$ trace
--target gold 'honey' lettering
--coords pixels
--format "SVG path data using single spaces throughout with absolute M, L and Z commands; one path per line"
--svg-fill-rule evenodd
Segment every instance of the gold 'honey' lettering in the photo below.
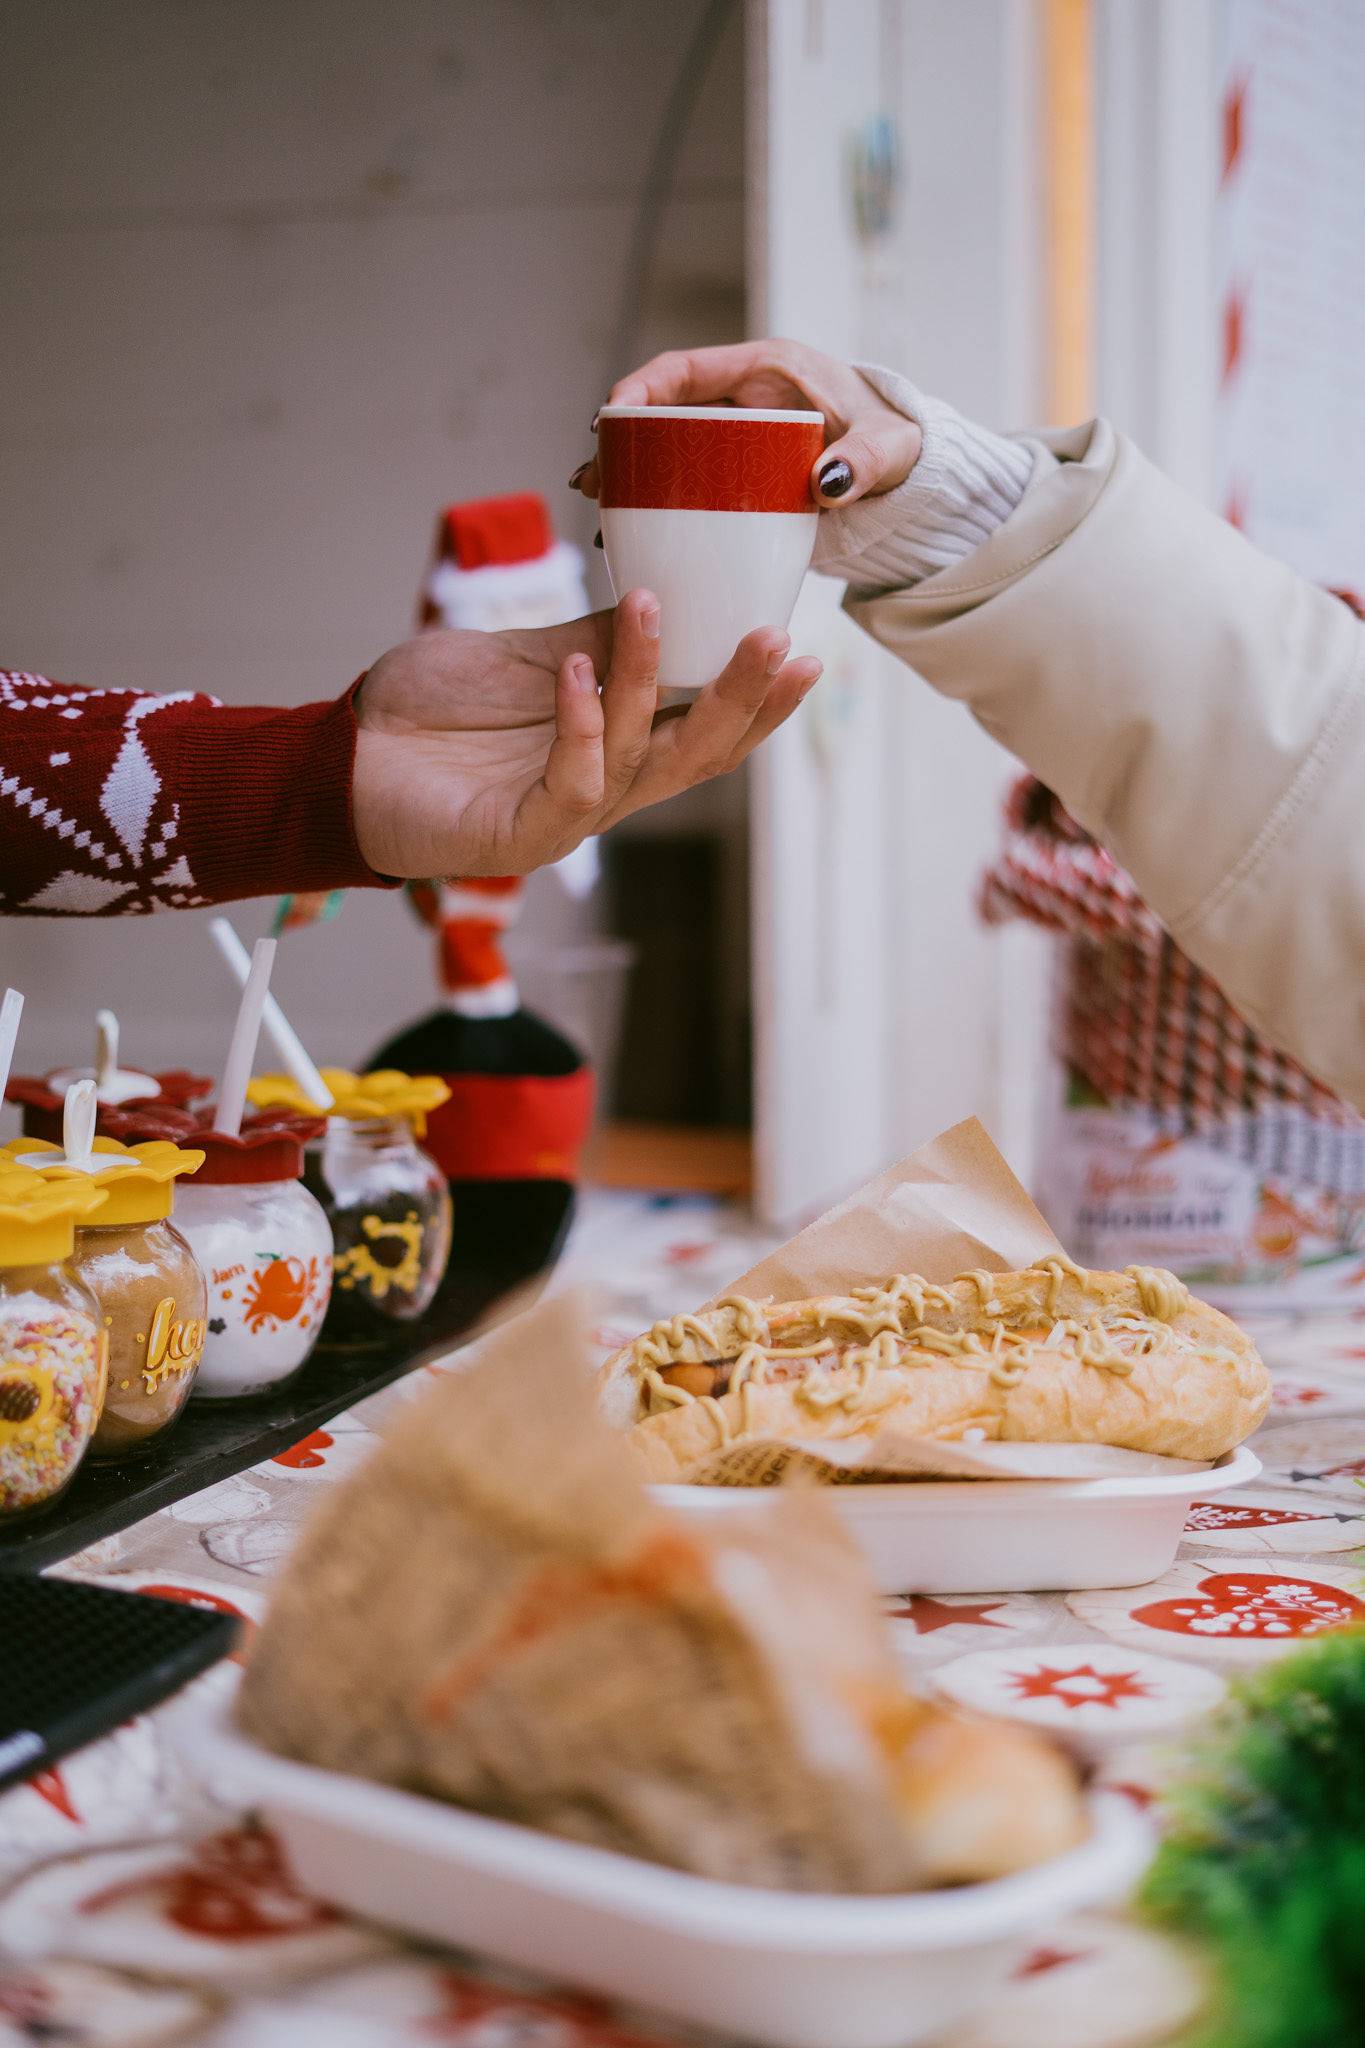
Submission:
M 166 1378 L 175 1373 L 187 1371 L 199 1358 L 205 1340 L 206 1322 L 199 1318 L 177 1319 L 174 1297 L 163 1297 L 155 1307 L 148 1332 L 146 1356 L 142 1371 L 146 1392 L 151 1393 Z

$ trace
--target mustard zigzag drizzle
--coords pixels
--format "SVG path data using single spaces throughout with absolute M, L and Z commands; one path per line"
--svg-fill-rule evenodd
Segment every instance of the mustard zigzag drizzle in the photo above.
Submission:
M 986 1367 L 989 1380 L 1006 1391 L 1018 1385 L 1038 1355 L 1068 1340 L 1080 1364 L 1126 1377 L 1160 1339 L 1129 1312 L 1117 1324 L 1103 1325 L 1097 1312 L 1086 1318 L 1056 1316 L 1067 1280 L 1089 1287 L 1090 1272 L 1059 1252 L 1024 1270 L 1044 1279 L 1038 1308 L 1054 1320 L 1045 1338 L 1027 1337 L 1007 1327 L 997 1291 L 999 1276 L 980 1268 L 967 1271 L 954 1282 L 974 1287 L 981 1312 L 994 1318 L 988 1332 L 939 1330 L 923 1320 L 930 1307 L 953 1311 L 959 1304 L 953 1291 L 914 1274 L 895 1274 L 884 1284 L 856 1288 L 846 1297 L 814 1302 L 807 1317 L 822 1333 L 830 1325 L 861 1335 L 863 1343 L 843 1350 L 832 1370 L 807 1372 L 792 1388 L 794 1399 L 818 1413 L 837 1407 L 849 1413 L 885 1404 L 894 1389 L 879 1398 L 875 1376 L 891 1368 L 929 1363 L 929 1357 L 907 1358 L 904 1348 Z M 786 1346 L 772 1333 L 767 1307 L 742 1294 L 721 1297 L 710 1316 L 729 1309 L 741 1342 L 726 1388 L 740 1394 L 740 1429 L 735 1431 L 715 1394 L 696 1395 L 663 1379 L 662 1369 L 683 1362 L 689 1344 L 695 1341 L 705 1363 L 723 1363 L 710 1317 L 685 1312 L 659 1322 L 632 1344 L 629 1360 L 641 1383 L 647 1414 L 700 1401 L 714 1424 L 719 1446 L 751 1431 L 754 1391 L 767 1382 L 769 1365 L 828 1357 L 841 1350 L 835 1339 L 823 1335 L 814 1343 Z M 1157 1267 L 1131 1266 L 1125 1271 L 1136 1287 L 1143 1318 L 1171 1322 L 1190 1302 L 1189 1290 L 1173 1275 Z M 1132 1355 L 1109 1341 L 1114 1327 L 1137 1333 L 1139 1341 Z

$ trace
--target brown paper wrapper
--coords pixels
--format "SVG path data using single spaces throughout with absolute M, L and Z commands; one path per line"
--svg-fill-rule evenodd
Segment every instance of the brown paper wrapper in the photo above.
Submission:
M 773 1516 L 720 1518 L 704 1529 L 664 1512 L 638 1479 L 624 1441 L 603 1422 L 592 1393 L 584 1312 L 575 1299 L 557 1299 L 496 1330 L 464 1369 L 404 1411 L 372 1461 L 321 1503 L 278 1587 L 248 1663 L 238 1713 L 255 1740 L 316 1765 L 422 1791 L 551 1832 L 728 1880 L 787 1889 L 877 1893 L 1029 1859 L 1027 1810 L 1036 1791 L 1041 1855 L 1073 1839 L 1080 1824 L 1073 1780 L 1036 1744 L 1012 1757 L 1010 1795 L 982 1801 L 981 1771 L 994 1768 L 1003 1736 L 906 1697 L 866 1569 L 835 1518 L 809 1493 L 775 1502 Z M 956 1765 L 907 1776 L 915 1742 L 952 1724 Z M 950 1865 L 942 1866 L 941 1812 L 961 1800 Z M 926 1815 L 919 1837 L 906 1800 Z
M 960 1122 L 859 1188 L 738 1279 L 723 1292 L 787 1301 L 881 1283 L 896 1272 L 913 1271 L 941 1284 L 965 1270 L 1016 1271 L 1064 1249 L 978 1119 Z
M 1153 1477 L 1208 1471 L 1208 1463 L 1090 1443 L 947 1442 L 885 1432 L 861 1440 L 828 1443 L 754 1438 L 733 1444 L 690 1472 L 686 1484 L 711 1486 L 856 1485 L 939 1480 L 1005 1481 L 1078 1480 Z
M 976 1117 L 952 1127 L 851 1194 L 705 1304 L 708 1309 L 732 1293 L 761 1300 L 790 1301 L 882 1283 L 896 1273 L 912 1271 L 942 1285 L 973 1267 L 998 1272 L 1018 1271 L 1064 1249 Z M 747 1439 L 725 1447 L 688 1474 L 689 1485 L 769 1486 L 803 1479 L 816 1484 L 876 1483 L 916 1479 L 1080 1479 L 1151 1476 L 1208 1469 L 1204 1463 L 1091 1444 L 949 1443 L 884 1431 L 874 1437 L 839 1443 Z

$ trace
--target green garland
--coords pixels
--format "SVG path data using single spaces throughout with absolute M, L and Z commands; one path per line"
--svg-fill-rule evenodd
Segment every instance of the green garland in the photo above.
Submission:
M 1170 1792 L 1171 1826 L 1142 1891 L 1143 1906 L 1162 1924 L 1207 1945 L 1216 1977 L 1215 2009 L 1189 2048 L 1350 2048 L 1365 2041 L 1365 1630 L 1330 1635 L 1237 1686 L 1188 1776 Z

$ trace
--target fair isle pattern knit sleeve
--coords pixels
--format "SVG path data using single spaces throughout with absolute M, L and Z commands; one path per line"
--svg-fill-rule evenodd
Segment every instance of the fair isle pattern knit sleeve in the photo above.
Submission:
M 356 846 L 349 813 L 356 726 L 349 693 L 334 702 L 282 709 L 225 706 L 207 695 L 82 688 L 24 672 L 0 670 L 0 914 L 132 915 L 261 895 L 378 884 Z
M 886 403 L 920 425 L 923 448 L 906 482 L 888 492 L 822 513 L 813 567 L 867 592 L 907 587 L 966 557 L 1010 516 L 1021 501 L 1042 451 L 1035 445 L 995 433 L 963 417 L 953 407 L 922 392 L 898 373 L 862 362 L 855 367 Z

